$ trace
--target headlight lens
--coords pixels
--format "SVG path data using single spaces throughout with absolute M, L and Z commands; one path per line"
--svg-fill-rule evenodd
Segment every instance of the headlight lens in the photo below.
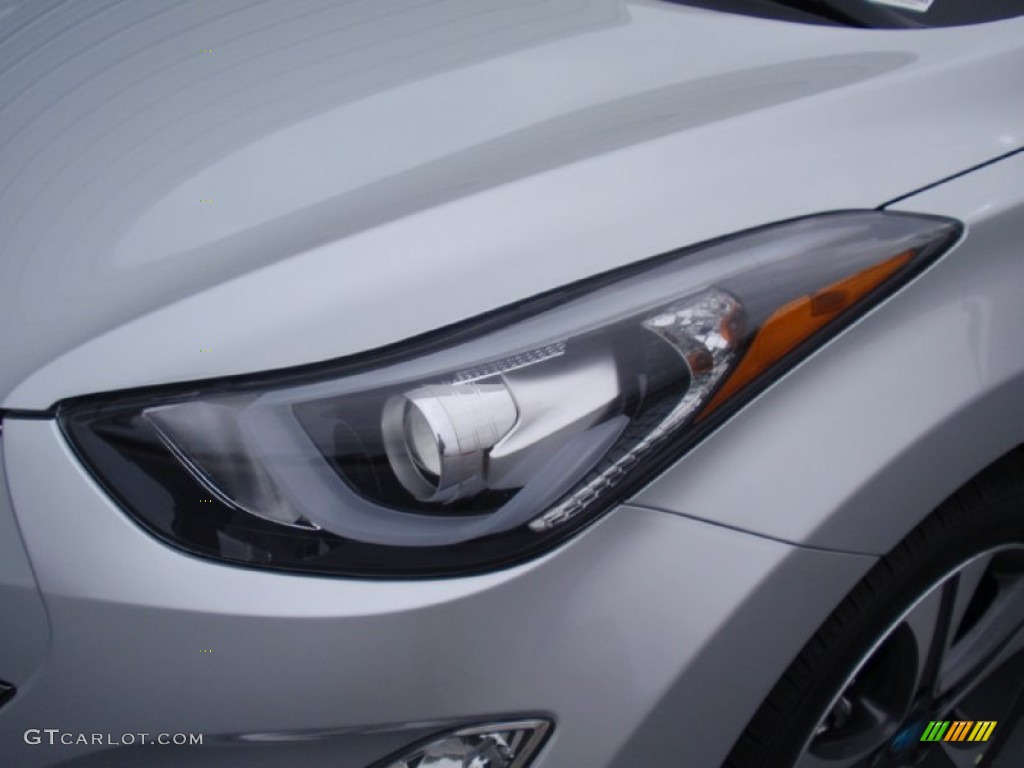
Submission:
M 136 519 L 159 536 L 194 553 L 248 564 L 354 575 L 449 574 L 505 565 L 539 552 L 570 534 L 665 466 L 768 381 L 908 279 L 956 241 L 961 227 L 948 219 L 877 212 L 827 214 L 775 225 L 660 257 L 576 284 L 380 352 L 291 372 L 64 402 L 57 411 L 64 431 L 89 470 Z

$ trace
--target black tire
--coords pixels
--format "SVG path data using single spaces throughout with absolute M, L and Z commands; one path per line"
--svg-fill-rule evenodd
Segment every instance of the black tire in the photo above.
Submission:
M 939 682 L 925 679 L 943 663 L 937 640 L 917 644 L 931 648 L 915 683 L 892 681 L 883 686 L 894 703 L 903 695 L 900 690 L 913 690 L 915 715 L 906 714 L 894 734 L 862 759 L 854 748 L 855 693 L 874 685 L 876 699 L 879 682 L 870 678 L 896 677 L 901 665 L 889 662 L 901 652 L 910 653 L 905 637 L 912 626 L 927 624 L 918 618 L 933 600 L 936 629 L 945 621 L 949 646 L 972 640 L 972 631 L 987 619 L 985 611 L 1008 605 L 1013 638 L 1024 628 L 1024 606 L 993 597 L 1004 593 L 1003 573 L 1018 568 L 1024 586 L 1024 450 L 1017 450 L 994 463 L 951 496 L 862 579 L 801 651 L 756 713 L 726 761 L 726 768 L 790 768 L 818 762 L 861 766 L 956 765 L 924 749 L 962 749 L 964 745 L 923 743 L 912 729 L 922 720 L 959 719 L 933 709 L 954 695 L 930 704 L 923 691 L 929 686 L 938 697 Z M 1024 651 L 1015 652 L 1009 639 L 1003 647 L 1010 660 L 975 676 L 986 682 L 969 695 L 977 698 L 997 677 L 1015 679 L 1012 693 L 998 693 L 1010 702 L 999 716 L 1010 717 L 1018 708 L 1024 682 Z M 1001 732 L 971 755 L 971 764 L 992 765 L 1000 742 L 1005 743 L 1011 723 L 1000 722 Z M 846 763 L 826 750 L 848 747 Z M 1000 570 L 973 576 L 987 561 Z M 1024 754 L 1018 760 L 994 765 L 1024 766 Z M 885 732 L 879 717 L 875 738 Z M 961 618 L 956 618 L 965 600 L 969 605 Z M 998 720 L 995 712 L 977 719 Z M 872 720 L 856 721 L 864 730 Z M 976 589 L 970 587 L 974 578 L 981 578 Z M 864 694 L 868 712 L 873 702 Z M 925 640 L 921 632 L 911 638 Z M 918 660 L 926 657 L 916 650 Z

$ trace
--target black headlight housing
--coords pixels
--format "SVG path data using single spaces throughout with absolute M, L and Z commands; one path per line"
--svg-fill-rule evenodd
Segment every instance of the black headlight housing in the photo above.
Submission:
M 80 398 L 59 403 L 58 420 L 73 449 L 98 482 L 135 520 L 164 541 L 197 555 L 252 566 L 351 576 L 399 577 L 452 575 L 507 566 L 546 551 L 587 525 L 660 472 L 768 383 L 927 266 L 956 241 L 962 230 L 957 222 L 937 217 L 871 211 L 824 214 L 765 227 L 649 259 L 377 351 L 286 371 Z

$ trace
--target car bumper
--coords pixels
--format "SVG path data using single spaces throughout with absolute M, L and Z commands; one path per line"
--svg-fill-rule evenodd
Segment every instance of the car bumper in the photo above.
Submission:
M 551 554 L 513 568 L 464 578 L 390 581 L 314 577 L 221 565 L 177 551 L 151 537 L 114 506 L 78 464 L 52 421 L 9 419 L 4 423 L 3 456 L 9 492 L 0 493 L 0 519 L 14 516 L 46 611 L 18 613 L 35 643 L 0 640 L 0 680 L 16 676 L 17 695 L 0 710 L 0 745 L 16 766 L 105 766 L 188 764 L 194 766 L 365 766 L 427 735 L 451 726 L 538 714 L 553 719 L 556 729 L 534 764 L 540 768 L 657 765 L 717 765 L 787 664 L 846 591 L 868 570 L 875 558 L 799 547 L 677 515 L 624 504 Z M 25 730 L 50 728 L 73 734 L 110 734 L 115 743 L 27 744 Z M 202 733 L 202 746 L 117 745 L 121 734 Z M 8 576 L 7 591 L 29 604 L 36 587 Z

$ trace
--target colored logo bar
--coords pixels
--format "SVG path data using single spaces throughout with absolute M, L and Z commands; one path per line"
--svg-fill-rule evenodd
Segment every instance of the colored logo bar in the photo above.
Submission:
M 988 740 L 997 725 L 997 721 L 931 721 L 921 736 L 920 741 L 975 742 L 984 742 Z

